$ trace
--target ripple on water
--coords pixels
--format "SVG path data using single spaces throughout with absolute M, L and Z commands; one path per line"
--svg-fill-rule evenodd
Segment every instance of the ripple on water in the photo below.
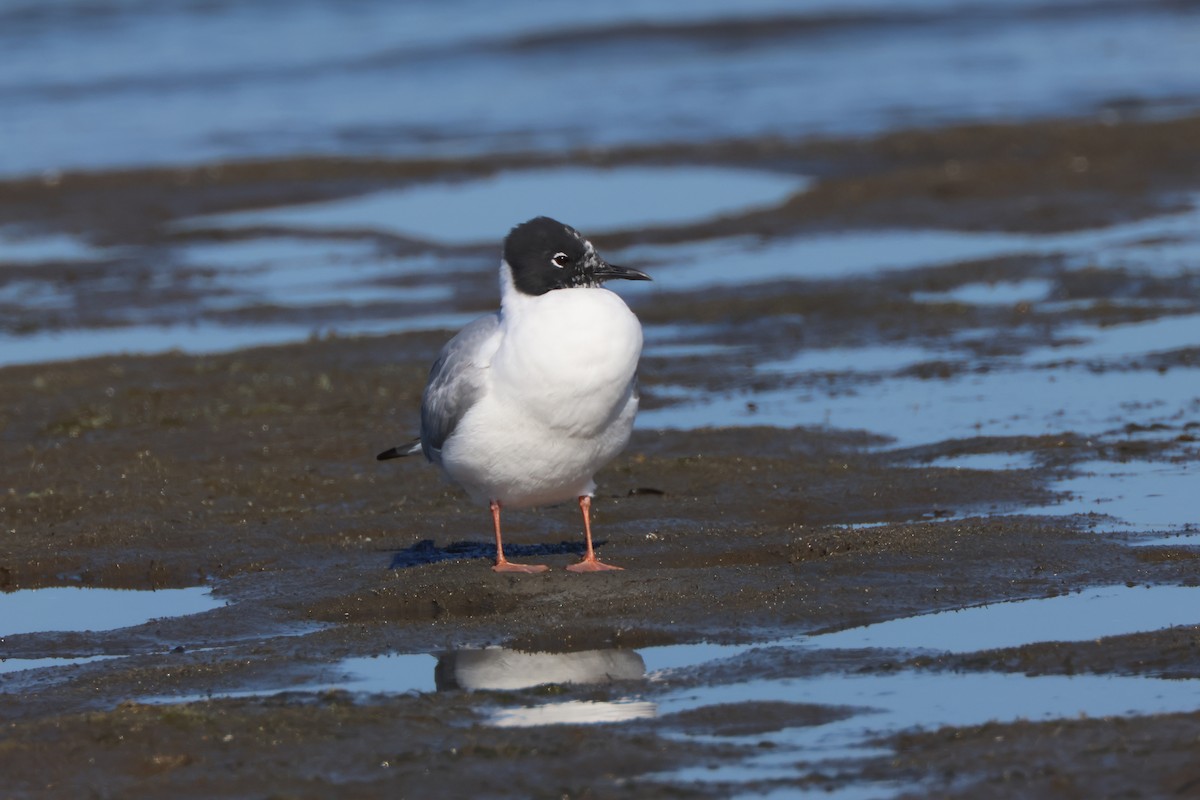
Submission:
M 460 154 L 596 152 L 622 144 L 654 151 L 682 143 L 867 134 L 960 121 L 1095 115 L 1122 120 L 1126 111 L 1105 110 L 1114 98 L 1129 98 L 1133 116 L 1192 107 L 1200 87 L 1192 62 L 1195 46 L 1189 3 L 1072 3 L 1065 0 L 842 2 L 648 2 L 637 0 L 570 6 L 518 0 L 480 14 L 476 3 L 307 2 L 279 14 L 276 0 L 245 0 L 235 3 L 103 4 L 103 29 L 88 14 L 29 14 L 35 3 L 5 4 L 0 46 L 6 60 L 0 88 L 6 113 L 4 173 L 57 175 L 54 170 L 197 163 L 299 155 L 435 157 Z M 222 42 L 220 64 L 206 44 Z

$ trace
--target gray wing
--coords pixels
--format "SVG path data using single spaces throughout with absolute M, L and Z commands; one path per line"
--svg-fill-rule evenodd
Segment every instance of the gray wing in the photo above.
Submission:
M 499 328 L 499 313 L 494 313 L 478 319 L 466 326 L 444 346 L 432 368 L 423 397 L 421 413 L 421 446 L 427 460 L 439 462 L 442 447 L 466 412 L 478 401 L 484 389 L 484 368 L 477 357 L 479 351 Z

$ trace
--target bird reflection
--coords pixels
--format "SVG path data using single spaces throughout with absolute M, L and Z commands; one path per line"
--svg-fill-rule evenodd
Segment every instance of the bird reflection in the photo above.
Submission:
M 455 651 L 440 656 L 435 669 L 436 690 L 513 690 L 548 684 L 596 684 L 624 680 L 638 680 L 645 676 L 645 665 L 641 656 L 633 650 L 607 649 L 565 653 L 527 652 L 498 647 Z

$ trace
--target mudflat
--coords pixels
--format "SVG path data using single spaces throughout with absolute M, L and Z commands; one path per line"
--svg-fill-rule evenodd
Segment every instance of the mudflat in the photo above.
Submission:
M 627 249 L 664 289 L 630 299 L 645 326 L 674 333 L 647 349 L 641 372 L 644 421 L 625 454 L 599 475 L 593 520 L 602 556 L 626 571 L 593 576 L 564 572 L 583 544 L 572 505 L 509 514 L 506 530 L 517 555 L 552 565 L 547 575 L 496 575 L 489 570 L 489 517 L 417 459 L 378 464 L 373 455 L 414 432 L 426 370 L 451 329 L 372 336 L 319 335 L 304 343 L 202 354 L 172 353 L 13 365 L 0 369 L 0 604 L 46 587 L 153 590 L 208 586 L 219 608 L 110 630 L 21 633 L 0 638 L 0 668 L 28 659 L 73 660 L 0 673 L 0 768 L 6 797 L 383 796 L 725 797 L 732 793 L 873 786 L 911 796 L 1187 796 L 1200 790 L 1200 700 L 1171 713 L 1126 708 L 1085 719 L 942 723 L 939 716 L 822 757 L 787 737 L 870 714 L 860 704 L 814 700 L 799 690 L 807 680 L 915 676 L 935 687 L 977 674 L 1019 681 L 1069 676 L 1195 684 L 1200 675 L 1200 630 L 1196 624 L 970 650 L 808 646 L 827 633 L 969 607 L 1067 596 L 1099 587 L 1197 587 L 1200 552 L 1186 524 L 1148 545 L 1146 529 L 1107 527 L 1098 513 L 1049 513 L 1069 492 L 1062 482 L 1100 462 L 1195 469 L 1200 421 L 1200 326 L 1200 279 L 1193 232 L 1132 232 L 1119 246 L 1192 245 L 1183 266 L 1154 270 L 1070 258 L 1074 233 L 1110 231 L 1189 212 L 1200 185 L 1200 118 L 1074 120 L 916 130 L 866 139 L 759 139 L 583 152 L 549 159 L 482 158 L 438 161 L 303 159 L 66 175 L 0 183 L 0 221 L 81 233 L 111 249 L 97 262 L 0 263 L 0 279 L 54 282 L 73 298 L 71 314 L 14 311 L 5 328 L 47 334 L 77 326 L 103 331 L 152 308 L 177 320 L 228 325 L 299 321 L 334 329 L 359 312 L 348 303 L 289 310 L 266 302 L 219 313 L 206 306 L 202 265 L 165 287 L 150 280 L 160 249 L 279 235 L 277 230 L 186 227 L 174 223 L 197 214 L 347 197 L 440 177 L 482 175 L 517 167 L 723 166 L 813 178 L 785 202 L 694 225 L 684 223 L 591 236 L 603 252 Z M 767 253 L 778 243 L 928 230 L 1012 236 L 1022 247 L 846 276 L 793 277 L 672 290 L 688 265 L 669 262 L 674 247 L 738 246 Z M 485 648 L 559 654 L 634 651 L 649 675 L 471 690 L 454 657 Z M 491 247 L 444 248 L 378 231 L 340 232 L 402 256 L 430 252 L 465 264 L 440 310 L 482 313 L 495 303 Z M 905 416 L 914 386 L 941 397 L 970 390 L 993 398 L 977 424 Z M 1164 346 L 1087 351 L 1086 341 L 1158 324 Z M 1029 410 L 1020 397 L 1078 382 L 1081 394 Z M 878 424 L 843 424 L 838 413 L 875 397 Z M 1094 419 L 1094 394 L 1145 391 Z M 974 302 L 987 289 L 1029 288 L 1035 296 Z M 364 691 L 354 675 L 370 662 L 385 672 Z M 657 653 L 693 653 L 671 668 L 653 669 Z M 817 352 L 828 362 L 788 369 L 788 360 Z M 829 418 L 813 417 L 811 397 L 825 398 Z M 738 692 L 768 683 L 770 698 Z

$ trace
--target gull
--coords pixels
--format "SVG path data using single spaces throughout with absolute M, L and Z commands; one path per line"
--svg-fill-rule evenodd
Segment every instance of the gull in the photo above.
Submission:
M 422 400 L 420 440 L 378 454 L 379 461 L 421 453 L 475 501 L 490 507 L 496 541 L 495 572 L 545 572 L 548 566 L 513 563 L 504 556 L 500 519 L 502 509 L 540 506 L 576 499 L 583 517 L 586 546 L 584 559 L 566 568 L 579 573 L 622 569 L 600 561 L 593 550 L 590 513 L 595 473 L 628 445 L 638 405 L 636 374 L 643 338 L 639 320 L 619 296 L 601 285 L 610 279 L 651 280 L 644 272 L 607 263 L 576 229 L 548 217 L 537 217 L 514 227 L 505 239 L 500 270 L 501 309 L 469 323 L 444 346 L 432 367 Z

